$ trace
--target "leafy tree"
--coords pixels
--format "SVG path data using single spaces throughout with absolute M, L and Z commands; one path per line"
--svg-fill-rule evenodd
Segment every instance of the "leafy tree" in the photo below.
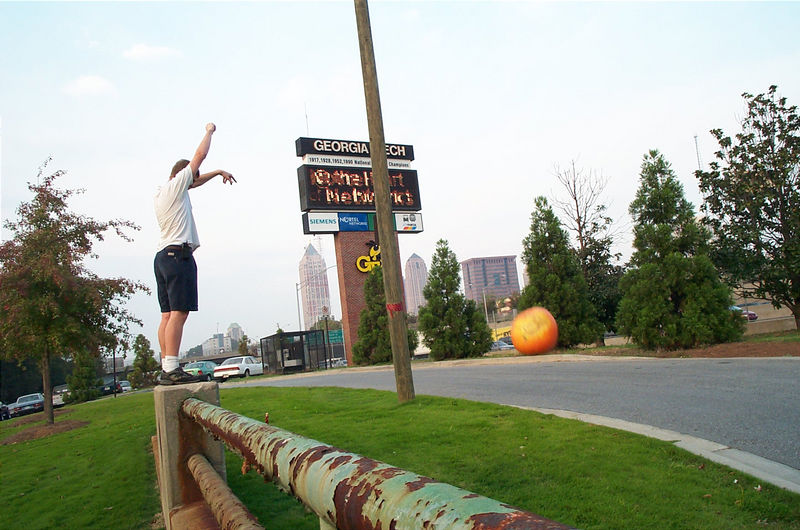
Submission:
M 38 364 L 35 359 L 26 359 L 20 362 L 12 360 L 8 361 L 0 360 L 0 401 L 7 403 L 15 401 L 17 397 L 26 394 L 42 392 L 42 378 Z M 72 369 L 72 363 L 60 357 L 51 359 L 51 383 L 53 387 L 64 384 Z
M 190 348 L 187 353 L 187 357 L 202 357 L 203 354 L 202 349 L 202 345 L 197 345 L 197 346 Z
M 624 270 L 618 263 L 621 254 L 610 251 L 614 240 L 612 228 L 612 220 L 606 213 L 607 208 L 600 201 L 609 179 L 592 171 L 587 173 L 576 167 L 574 160 L 568 169 L 556 168 L 556 176 L 567 194 L 567 200 L 555 200 L 554 203 L 562 213 L 563 224 L 566 229 L 574 234 L 577 244 L 576 253 L 586 285 L 589 299 L 604 330 L 616 331 L 615 317 L 621 294 L 617 286 Z M 599 334 L 598 341 L 603 344 L 603 334 Z
M 327 319 L 327 328 L 329 331 L 332 330 L 342 329 L 342 322 L 333 318 L 321 318 L 309 329 L 314 330 L 326 330 L 326 321 Z
M 249 352 L 250 338 L 245 334 L 244 334 L 239 342 L 237 350 L 238 354 L 242 356 L 246 356 L 249 355 L 248 350 Z
M 749 114 L 741 121 L 742 131 L 732 139 L 720 129 L 713 129 L 711 133 L 721 146 L 709 171 L 696 171 L 700 189 L 704 196 L 703 212 L 707 214 L 706 221 L 714 233 L 712 257 L 731 283 L 744 296 L 768 300 L 777 308 L 785 305 L 794 315 L 796 327 L 800 330 L 800 117 L 795 106 L 787 107 L 786 98 L 776 96 L 777 87 L 772 85 L 766 94 L 754 95 L 743 93 Z
M 102 222 L 70 212 L 67 206 L 68 199 L 81 190 L 58 190 L 53 183 L 64 171 L 42 176 L 49 160 L 39 169 L 38 178 L 42 183 L 27 185 L 35 197 L 30 202 L 21 204 L 17 210 L 18 221 L 6 221 L 5 226 L 15 236 L 0 247 L 0 355 L 18 360 L 36 358 L 42 374 L 46 421 L 52 425 L 53 419 L 50 359 L 59 356 L 75 356 L 87 351 L 97 355 L 125 348 L 130 324 L 142 324 L 121 305 L 137 291 L 146 290 L 144 285 L 121 278 L 101 278 L 89 271 L 84 262 L 88 257 L 97 257 L 92 250 L 94 243 L 103 240 L 107 231 L 112 230 L 128 242 L 124 229 L 139 229 L 133 223 L 120 220 Z
M 683 188 L 663 155 L 654 149 L 644 156 L 637 195 L 628 209 L 634 221 L 635 251 L 631 260 L 631 267 L 621 279 L 620 288 L 623 294 L 617 318 L 620 328 L 637 343 L 647 348 L 673 349 L 734 340 L 742 335 L 742 320 L 730 311 L 731 299 L 730 291 L 721 281 L 707 253 L 709 233 L 695 221 L 693 205 L 685 199 Z
M 382 267 L 375 267 L 368 273 L 364 286 L 364 291 L 366 306 L 361 312 L 358 330 L 358 339 L 353 346 L 353 359 L 356 364 L 378 364 L 392 361 L 391 339 L 389 329 L 389 317 L 387 313 L 385 293 L 383 282 Z M 409 351 L 412 356 L 418 344 L 416 333 L 409 329 L 407 334 L 409 347 Z
M 569 237 L 545 197 L 537 197 L 534 202 L 535 208 L 531 215 L 531 232 L 523 241 L 523 251 L 522 260 L 527 269 L 530 283 L 523 290 L 517 306 L 520 311 L 533 306 L 542 306 L 549 310 L 557 322 L 559 331 L 558 346 L 567 347 L 581 343 L 593 343 L 602 332 L 602 326 L 596 318 L 594 309 L 589 300 L 587 290 L 578 259 L 569 242 Z
M 135 356 L 133 366 L 133 370 L 129 377 L 132 387 L 139 388 L 154 386 L 157 381 L 157 372 L 160 368 L 160 364 L 156 360 L 154 356 L 155 354 L 148 339 L 144 335 L 140 334 L 136 336 L 133 345 L 133 349 Z
M 423 342 L 430 350 L 430 356 L 434 360 L 480 356 L 489 350 L 492 342 L 490 330 L 482 313 L 477 310 L 475 302 L 471 300 L 466 300 L 460 289 L 459 265 L 455 255 L 450 249 L 446 240 L 439 240 L 432 261 L 427 283 L 422 291 L 427 303 L 419 309 L 418 320 L 418 328 L 423 335 Z

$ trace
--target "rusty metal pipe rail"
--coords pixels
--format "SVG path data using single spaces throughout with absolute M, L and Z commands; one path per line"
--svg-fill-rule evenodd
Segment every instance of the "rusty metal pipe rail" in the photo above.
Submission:
M 259 473 L 299 499 L 321 519 L 321 526 L 329 525 L 339 529 L 400 529 L 437 528 L 460 529 L 563 529 L 569 527 L 483 496 L 352 453 L 346 452 L 322 443 L 240 415 L 195 398 L 187 398 L 182 404 L 180 411 L 245 459 L 246 464 L 254 467 Z
M 257 530 L 264 528 L 234 494 L 204 456 L 200 454 L 193 454 L 187 461 L 188 468 L 221 529 Z

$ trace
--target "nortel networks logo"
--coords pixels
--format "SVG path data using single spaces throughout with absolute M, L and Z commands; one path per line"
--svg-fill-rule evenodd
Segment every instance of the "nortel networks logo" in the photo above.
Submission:
M 324 218 L 320 219 L 316 218 L 311 218 L 310 220 L 309 218 L 309 223 L 313 225 L 336 225 L 337 223 L 337 219 L 329 218 Z

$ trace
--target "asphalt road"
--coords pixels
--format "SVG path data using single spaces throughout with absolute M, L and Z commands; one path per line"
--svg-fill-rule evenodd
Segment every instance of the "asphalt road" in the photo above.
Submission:
M 515 364 L 485 362 L 443 366 L 436 363 L 414 364 L 413 375 L 416 393 L 451 397 L 528 407 L 566 410 L 609 417 L 671 430 L 727 445 L 800 470 L 800 358 L 777 358 L 759 359 L 737 358 L 733 359 L 685 359 L 663 360 L 648 359 L 550 362 L 522 362 Z M 331 373 L 262 380 L 251 384 L 274 386 L 333 386 L 395 390 L 394 374 L 391 370 L 362 371 L 337 370 Z

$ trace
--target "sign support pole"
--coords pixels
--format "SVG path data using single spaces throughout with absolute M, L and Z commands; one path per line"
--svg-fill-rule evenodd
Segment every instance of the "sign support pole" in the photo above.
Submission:
M 389 192 L 388 167 L 376 68 L 367 1 L 363 0 L 354 0 L 367 113 L 370 142 L 370 152 L 373 171 L 373 186 L 375 195 L 376 223 L 380 237 L 384 284 L 389 322 L 389 327 L 398 399 L 401 403 L 413 400 L 415 396 L 408 343 L 406 314 L 403 301 L 402 277 L 398 245 L 394 230 Z

